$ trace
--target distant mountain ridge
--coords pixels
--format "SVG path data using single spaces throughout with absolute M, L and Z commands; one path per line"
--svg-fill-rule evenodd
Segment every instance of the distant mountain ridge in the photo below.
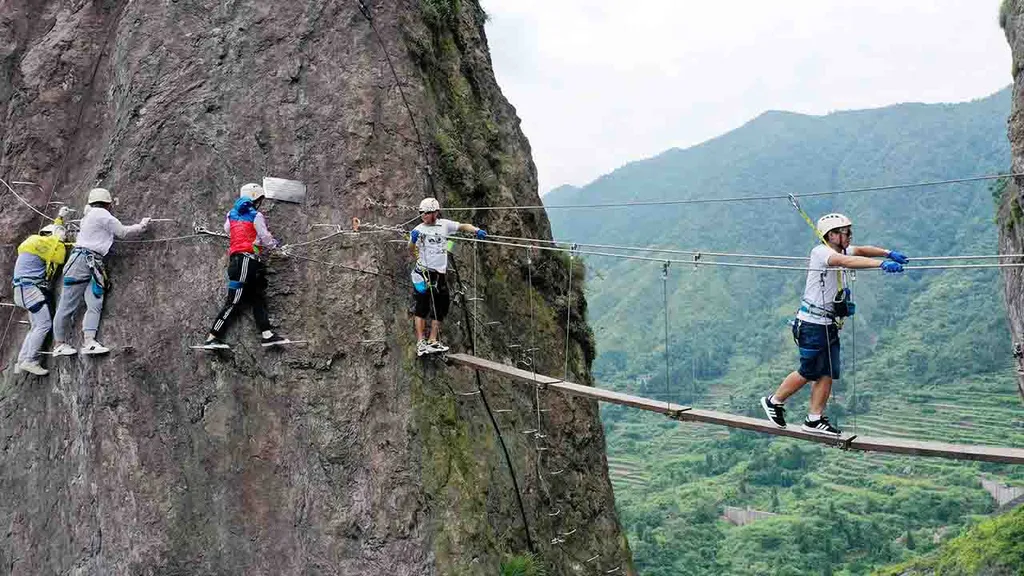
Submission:
M 878 461 L 739 434 L 722 434 L 647 419 L 622 409 L 603 410 L 609 456 L 644 472 L 644 483 L 627 476 L 616 484 L 616 498 L 641 574 L 658 576 L 671 574 L 860 573 L 922 552 L 940 525 L 962 526 L 969 514 L 992 510 L 971 464 L 918 465 L 910 459 Z M 986 98 L 959 104 L 906 104 L 817 116 L 769 111 L 736 129 L 699 145 L 632 162 L 581 187 L 563 186 L 543 196 L 547 206 L 782 195 L 951 179 L 1006 172 L 1011 162 L 1005 127 L 1011 95 L 1008 88 Z M 843 332 L 845 378 L 837 383 L 828 414 L 854 432 L 854 416 L 866 434 L 985 443 L 1024 444 L 998 275 L 994 269 L 918 270 L 893 278 L 869 270 L 859 273 L 853 287 L 859 312 Z M 587 256 L 587 299 L 598 350 L 594 373 L 599 385 L 704 407 L 757 415 L 757 396 L 770 392 L 797 361 L 788 325 L 798 306 L 806 272 L 692 265 L 684 255 L 646 254 L 675 260 L 663 285 L 661 263 Z M 554 238 L 573 242 L 805 257 L 818 240 L 787 200 L 549 210 Z M 914 257 L 996 253 L 994 181 L 819 196 L 799 201 L 812 218 L 838 210 L 854 219 L 854 241 L 905 251 L 916 265 L 946 263 L 914 261 Z M 724 505 L 772 511 L 780 516 L 745 528 L 723 526 L 718 520 Z M 837 486 L 846 492 L 842 517 L 858 527 L 852 536 L 828 530 L 839 512 L 831 508 Z M 789 403 L 791 422 L 803 418 L 806 390 Z M 667 296 L 669 377 L 666 382 L 664 327 Z M 998 469 L 1004 480 L 1024 480 L 1013 470 Z M 932 486 L 950 486 L 958 491 L 932 492 Z M 797 536 L 813 527 L 814 539 Z

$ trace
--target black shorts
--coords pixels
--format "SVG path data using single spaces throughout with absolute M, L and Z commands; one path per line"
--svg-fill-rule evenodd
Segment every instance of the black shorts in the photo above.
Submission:
M 444 321 L 448 313 L 450 305 L 450 297 L 445 274 L 430 270 L 427 275 L 427 289 L 424 293 L 414 292 L 415 304 L 415 317 Z

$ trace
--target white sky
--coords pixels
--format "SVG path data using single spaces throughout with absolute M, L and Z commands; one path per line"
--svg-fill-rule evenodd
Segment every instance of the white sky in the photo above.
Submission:
M 532 146 L 542 193 L 564 183 L 582 185 L 631 161 L 649 157 L 672 147 L 688 147 L 731 130 L 768 109 L 820 114 L 836 110 L 878 107 L 901 102 L 956 102 L 986 96 L 1010 84 L 1010 52 L 997 21 L 1000 0 L 616 0 L 480 0 L 490 18 L 486 28 L 497 77 L 505 95 L 516 108 Z

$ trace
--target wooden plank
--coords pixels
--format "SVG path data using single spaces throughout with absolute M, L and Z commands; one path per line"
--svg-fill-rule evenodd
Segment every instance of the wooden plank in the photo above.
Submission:
M 640 397 L 577 384 L 524 370 L 514 367 L 464 354 L 451 354 L 447 357 L 452 362 L 472 368 L 493 372 L 526 382 L 539 384 L 571 394 L 600 401 L 622 405 L 671 416 L 690 408 L 686 406 L 665 402 L 661 402 Z
M 829 445 L 851 450 L 964 460 L 1017 464 L 1024 464 L 1024 449 L 1016 448 L 978 445 L 967 445 L 893 438 L 845 435 L 839 438 L 801 431 L 799 424 L 784 428 L 778 428 L 767 420 L 713 411 L 694 409 L 687 406 L 656 401 L 640 397 L 577 384 L 464 354 L 452 354 L 447 357 L 454 363 L 476 369 L 488 371 L 519 380 L 538 384 L 574 395 L 662 414 L 681 421 L 707 423 L 792 438 Z

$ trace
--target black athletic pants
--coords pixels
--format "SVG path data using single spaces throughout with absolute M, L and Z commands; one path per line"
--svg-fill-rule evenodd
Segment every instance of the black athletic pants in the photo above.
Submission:
M 247 304 L 251 306 L 256 324 L 261 331 L 271 330 L 265 300 L 265 292 L 267 284 L 264 264 L 254 257 L 240 253 L 230 255 L 228 270 L 228 290 L 226 302 L 217 317 L 210 331 L 216 338 L 221 338 L 238 310 Z

